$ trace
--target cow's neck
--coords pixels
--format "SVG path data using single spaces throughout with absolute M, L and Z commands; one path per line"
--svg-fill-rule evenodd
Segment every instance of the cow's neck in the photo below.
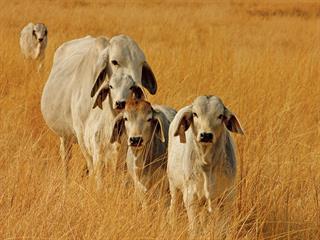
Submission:
M 194 138 L 194 143 L 197 149 L 196 153 L 197 157 L 196 156 L 195 163 L 196 175 L 201 179 L 199 187 L 203 189 L 203 194 L 207 201 L 208 211 L 210 212 L 212 211 L 211 202 L 213 196 L 214 188 L 213 190 L 215 180 L 214 179 L 214 172 L 216 167 L 221 164 L 226 155 L 225 151 L 226 133 L 227 132 L 223 131 L 219 138 L 214 144 L 210 144 L 206 145 L 198 143 Z
M 36 59 L 40 54 L 41 48 L 41 44 L 37 42 L 36 45 L 36 47 L 34 53 L 34 59 Z
M 137 167 L 143 168 L 148 164 L 148 160 L 151 156 L 150 155 L 152 151 L 152 149 L 151 149 L 153 144 L 152 143 L 151 145 L 152 141 L 149 141 L 141 147 L 139 148 L 132 148 L 132 152 L 135 158 L 135 162 Z

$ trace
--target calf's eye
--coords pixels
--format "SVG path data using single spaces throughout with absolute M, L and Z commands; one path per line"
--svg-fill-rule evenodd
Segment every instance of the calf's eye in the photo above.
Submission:
M 146 121 L 151 122 L 152 120 L 152 118 L 150 118 Z
M 221 114 L 218 116 L 218 119 L 223 120 L 224 116 L 225 115 Z
M 111 85 L 108 86 L 110 87 L 108 88 L 113 89 L 113 86 Z
M 126 121 L 129 120 L 125 117 L 123 118 L 125 122 Z
M 198 117 L 197 113 L 193 112 L 193 117 Z
M 114 66 L 118 66 L 119 64 L 116 60 L 112 60 L 111 62 Z

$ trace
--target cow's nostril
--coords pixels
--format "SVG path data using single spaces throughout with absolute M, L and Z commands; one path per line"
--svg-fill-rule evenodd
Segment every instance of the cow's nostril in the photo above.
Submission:
M 125 107 L 126 102 L 124 101 L 117 101 L 116 104 L 116 109 L 120 109 L 119 110 L 126 108 Z
M 141 145 L 143 141 L 142 137 L 130 137 L 129 139 L 131 147 L 132 146 L 139 146 Z
M 43 38 L 40 38 L 38 39 L 40 43 L 41 42 L 43 41 Z
M 207 136 L 206 137 L 210 140 L 214 139 L 213 138 L 213 134 L 211 133 L 207 133 Z
M 208 133 L 204 132 L 200 134 L 200 141 L 203 142 L 211 142 L 213 139 L 213 135 L 212 133 Z

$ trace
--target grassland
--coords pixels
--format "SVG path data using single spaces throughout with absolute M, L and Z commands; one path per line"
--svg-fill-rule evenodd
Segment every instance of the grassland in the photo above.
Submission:
M 238 146 L 238 166 L 237 195 L 232 210 L 232 217 L 225 239 L 320 239 L 320 32 L 320 3 L 301 0 L 269 1 L 265 0 L 201 1 L 123 1 L 83 0 L 79 1 L 1 0 L 0 5 L 0 218 L 0 239 L 185 239 L 187 235 L 187 220 L 182 207 L 177 226 L 171 229 L 166 221 L 166 196 L 150 199 L 152 204 L 142 211 L 133 195 L 133 186 L 125 184 L 127 175 L 122 172 L 107 175 L 105 191 L 101 196 L 96 193 L 90 180 L 83 176 L 84 158 L 76 147 L 70 164 L 71 172 L 67 196 L 63 194 L 63 171 L 58 152 L 58 139 L 44 124 L 39 107 L 41 92 L 49 73 L 54 51 L 62 42 L 89 34 L 111 36 L 122 32 L 134 38 L 144 50 L 158 80 L 159 90 L 156 96 L 148 97 L 151 101 L 179 108 L 191 102 L 197 95 L 211 94 L 220 96 L 228 107 L 236 113 L 245 129 L 246 135 L 242 137 L 234 136 Z M 23 26 L 30 21 L 46 23 L 50 33 L 44 72 L 38 74 L 34 64 L 25 61 L 20 53 L 18 41 L 19 33 Z M 219 239 L 224 228 L 219 225 L 217 216 L 213 215 L 201 239 Z

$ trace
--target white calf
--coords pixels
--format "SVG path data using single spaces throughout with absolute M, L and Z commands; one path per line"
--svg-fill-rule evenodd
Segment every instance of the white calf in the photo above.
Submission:
M 232 187 L 236 174 L 236 160 L 233 142 L 228 130 L 232 132 L 243 134 L 241 126 L 235 115 L 226 108 L 220 98 L 213 96 L 200 96 L 194 100 L 193 104 L 183 108 L 179 111 L 170 125 L 169 134 L 168 159 L 168 166 L 167 170 L 171 197 L 170 215 L 173 217 L 176 204 L 176 194 L 179 189 L 182 193 L 185 206 L 187 210 L 189 222 L 191 223 L 191 228 L 193 234 L 196 230 L 195 226 L 196 220 L 196 198 L 206 200 L 209 212 L 212 212 L 211 201 L 221 195 Z

